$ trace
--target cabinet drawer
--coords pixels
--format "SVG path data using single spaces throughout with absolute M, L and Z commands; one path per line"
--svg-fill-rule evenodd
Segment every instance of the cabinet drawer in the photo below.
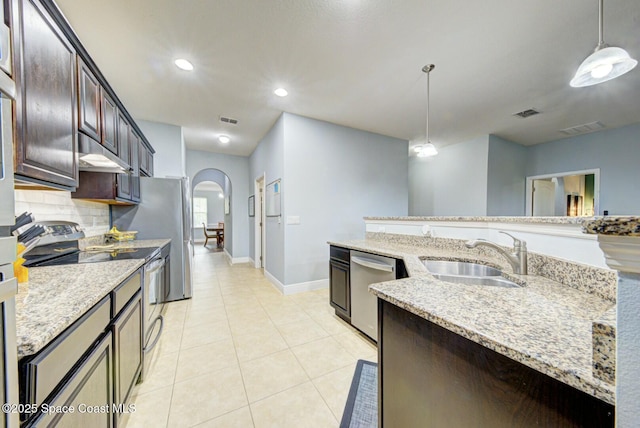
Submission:
M 345 248 L 330 246 L 330 258 L 332 259 L 341 260 L 347 263 L 351 262 L 350 261 L 350 250 Z
M 124 308 L 129 301 L 141 288 L 141 275 L 140 270 L 112 291 L 112 304 L 113 308 L 112 313 L 112 317 L 115 318 L 120 311 Z
M 110 322 L 110 297 L 108 296 L 103 299 L 41 351 L 35 358 L 25 364 L 26 378 L 26 403 L 43 404 L 45 400 L 90 347 L 104 331 Z
M 48 427 L 55 426 L 109 428 L 113 427 L 113 420 L 111 403 L 113 394 L 112 371 L 112 335 L 108 332 L 73 373 L 65 384 L 51 401 L 50 407 L 67 406 L 75 408 L 74 412 L 42 413 L 30 427 Z

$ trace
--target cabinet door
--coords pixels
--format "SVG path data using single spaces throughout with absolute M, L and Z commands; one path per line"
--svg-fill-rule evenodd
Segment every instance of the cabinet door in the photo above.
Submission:
M 154 161 L 153 154 L 150 149 L 147 152 L 147 158 L 148 156 L 147 163 L 148 167 L 147 168 L 147 172 L 150 177 L 154 177 Z
M 76 410 L 72 413 L 68 412 L 42 414 L 31 427 L 78 427 L 111 428 L 113 424 L 112 404 L 113 400 L 112 367 L 112 333 L 107 333 L 90 354 L 76 370 L 72 372 L 67 382 L 51 401 L 49 406 L 72 406 Z
M 115 154 L 118 155 L 117 138 L 117 130 L 118 120 L 117 107 L 114 101 L 105 90 L 101 87 L 101 103 L 102 129 L 101 142 L 103 146 Z
M 15 51 L 14 61 L 16 85 L 19 89 L 16 99 L 15 136 L 15 173 L 20 176 L 68 187 L 77 187 L 78 171 L 76 162 L 77 138 L 76 51 L 38 0 L 14 0 L 14 10 L 19 10 L 20 22 L 12 22 Z
M 145 143 L 141 139 L 139 146 L 139 159 L 140 171 L 141 175 L 150 176 L 149 171 L 149 163 L 150 151 L 147 147 Z
M 330 264 L 330 304 L 335 310 L 337 315 L 348 320 L 350 319 L 350 269 L 348 264 L 331 261 Z
M 121 159 L 128 164 L 131 165 L 130 125 L 125 117 L 118 111 L 118 154 Z M 117 174 L 117 197 L 124 199 L 131 200 L 132 198 L 131 183 L 131 177 L 127 174 Z
M 131 198 L 133 201 L 140 202 L 140 165 L 139 148 L 141 144 L 141 139 L 135 131 L 131 128 L 130 140 L 131 150 L 131 162 L 132 172 L 130 177 L 131 185 Z
M 115 394 L 114 396 L 116 405 L 124 405 L 130 397 L 131 392 L 138 379 L 142 366 L 143 351 L 142 318 L 142 310 L 141 291 L 139 291 L 130 303 L 120 314 L 114 323 L 112 327 L 114 343 L 114 385 Z M 116 425 L 121 415 L 116 413 Z
M 78 55 L 77 61 L 78 67 L 78 104 L 79 130 L 86 134 L 97 141 L 101 141 L 101 117 L 100 113 L 101 95 L 100 85 L 97 79 Z

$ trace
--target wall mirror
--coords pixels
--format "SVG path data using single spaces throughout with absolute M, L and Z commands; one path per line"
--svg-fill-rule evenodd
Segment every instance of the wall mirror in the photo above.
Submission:
M 600 169 L 565 172 L 526 177 L 526 216 L 593 216 L 599 212 L 600 176 Z

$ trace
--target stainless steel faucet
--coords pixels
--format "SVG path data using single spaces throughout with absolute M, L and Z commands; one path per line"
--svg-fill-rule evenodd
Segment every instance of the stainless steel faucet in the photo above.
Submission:
M 477 246 L 486 246 L 494 249 L 504 256 L 511 265 L 514 273 L 517 274 L 527 275 L 527 250 L 525 241 L 518 239 L 506 232 L 500 230 L 500 232 L 512 238 L 514 242 L 513 252 L 511 253 L 506 250 L 497 244 L 484 239 L 479 239 L 467 241 L 465 244 L 467 248 L 474 248 Z

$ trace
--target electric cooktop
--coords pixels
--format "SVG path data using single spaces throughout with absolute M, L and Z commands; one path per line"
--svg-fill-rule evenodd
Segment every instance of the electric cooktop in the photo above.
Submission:
M 61 255 L 52 254 L 48 257 L 40 257 L 36 260 L 30 260 L 24 264 L 28 267 L 57 266 L 62 265 L 92 263 L 99 262 L 134 259 L 143 259 L 148 262 L 155 254 L 160 252 L 159 248 L 155 248 L 133 248 L 103 249 L 87 251 L 81 251 L 77 250 L 70 253 L 66 252 Z

